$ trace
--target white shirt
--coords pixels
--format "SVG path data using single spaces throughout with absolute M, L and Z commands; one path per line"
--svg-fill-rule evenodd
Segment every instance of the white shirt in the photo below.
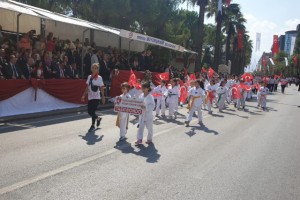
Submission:
M 268 88 L 262 87 L 260 89 L 260 93 L 262 96 L 266 96 L 268 93 Z
M 166 87 L 164 86 L 158 85 L 160 86 L 155 87 L 153 91 L 155 93 L 163 95 L 158 97 L 156 98 L 160 100 L 162 99 L 168 95 L 168 91 Z
M 132 98 L 140 98 L 138 97 L 142 94 L 142 90 L 140 88 L 139 90 L 134 87 L 135 88 L 133 88 L 129 91 L 129 95 L 130 94 Z
M 145 109 L 142 115 L 141 114 L 140 120 L 145 121 L 149 120 L 153 120 L 153 111 L 155 106 L 155 102 L 153 97 L 150 93 L 145 97 L 144 98 L 144 94 L 142 93 L 139 98 L 143 99 L 145 107 Z
M 87 83 L 88 87 L 88 100 L 97 99 L 101 99 L 100 92 L 99 88 L 97 92 L 94 92 L 92 91 L 90 83 L 91 75 L 89 75 L 87 79 L 86 85 Z M 104 85 L 103 81 L 101 76 L 98 75 L 98 77 L 95 81 L 95 79 L 92 80 L 92 83 L 94 86 L 103 87 Z
M 180 95 L 180 94 L 179 90 L 177 86 L 173 87 L 175 88 L 169 87 L 168 92 L 168 102 L 171 103 L 178 103 L 178 99 Z
M 201 97 L 199 98 L 194 99 L 194 106 L 199 107 L 203 106 L 202 105 L 203 99 L 204 101 L 205 92 L 200 86 L 199 88 L 193 87 L 189 92 L 189 96 L 194 97 Z

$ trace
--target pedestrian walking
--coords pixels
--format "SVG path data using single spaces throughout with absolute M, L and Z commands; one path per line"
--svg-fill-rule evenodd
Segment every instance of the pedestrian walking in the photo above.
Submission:
M 95 123 L 97 120 L 97 126 L 98 128 L 102 119 L 102 118 L 97 116 L 96 113 L 97 108 L 101 99 L 102 99 L 102 103 L 102 104 L 106 104 L 105 103 L 104 84 L 102 78 L 99 74 L 99 63 L 94 63 L 91 67 L 92 74 L 88 76 L 87 80 L 86 82 L 87 86 L 81 98 L 81 99 L 84 103 L 86 95 L 88 95 L 88 113 L 92 118 L 92 124 L 89 130 L 90 131 L 94 131 L 95 129 Z M 102 98 L 100 97 L 100 92 L 101 90 Z

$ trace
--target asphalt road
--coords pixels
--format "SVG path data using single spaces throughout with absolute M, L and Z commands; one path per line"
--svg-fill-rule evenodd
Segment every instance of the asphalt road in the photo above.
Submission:
M 276 93 L 268 96 L 268 110 L 264 112 L 256 107 L 256 102 L 247 102 L 247 109 L 243 111 L 236 111 L 231 104 L 223 113 L 219 113 L 215 110 L 214 115 L 209 115 L 204 111 L 204 122 L 205 126 L 200 128 L 195 119 L 188 128 L 184 126 L 186 109 L 180 109 L 181 116 L 175 121 L 167 121 L 156 118 L 154 129 L 154 144 L 135 147 L 132 143 L 135 139 L 137 130 L 133 116 L 130 123 L 127 142 L 118 143 L 119 131 L 115 126 L 116 115 L 110 110 L 100 112 L 104 117 L 100 129 L 93 133 L 87 133 L 90 124 L 90 120 L 86 113 L 70 114 L 31 120 L 21 121 L 0 125 L 0 200 L 41 200 L 46 199 L 73 200 L 82 199 L 87 200 L 120 199 L 124 200 L 139 199 L 148 199 L 159 200 L 163 199 L 230 200 L 240 199 L 245 200 L 255 200 L 259 199 L 270 200 L 296 200 L 300 198 L 300 94 L 293 85 L 287 89 L 285 94 Z

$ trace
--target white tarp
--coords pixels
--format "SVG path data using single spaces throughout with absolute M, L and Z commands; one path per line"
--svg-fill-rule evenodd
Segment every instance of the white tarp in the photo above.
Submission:
M 76 104 L 65 102 L 50 95 L 44 91 L 40 89 L 37 90 L 37 97 L 36 102 L 34 99 L 35 95 L 35 91 L 33 88 L 29 88 L 8 99 L 1 101 L 0 106 L 0 117 L 16 115 L 33 113 L 42 112 L 60 109 L 73 108 L 83 106 L 80 104 Z

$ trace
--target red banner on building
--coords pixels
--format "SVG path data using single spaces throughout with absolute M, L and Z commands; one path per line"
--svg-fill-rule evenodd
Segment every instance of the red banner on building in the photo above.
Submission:
M 274 35 L 273 38 L 273 46 L 272 51 L 273 55 L 277 55 L 279 52 L 279 42 L 278 35 Z
M 239 50 L 243 49 L 243 34 L 244 36 L 243 30 L 239 29 L 238 32 L 238 48 Z

